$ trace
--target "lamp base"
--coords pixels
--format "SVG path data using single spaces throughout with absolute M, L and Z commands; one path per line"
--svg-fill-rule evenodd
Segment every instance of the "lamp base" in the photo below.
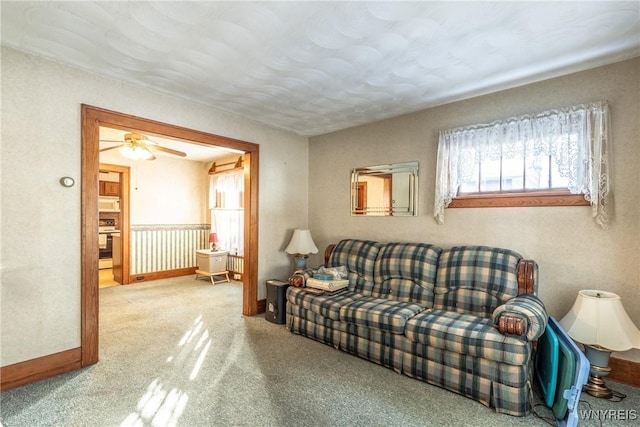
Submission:
M 611 351 L 596 345 L 584 345 L 585 355 L 586 355 L 591 365 L 587 384 L 583 385 L 583 390 L 588 393 L 588 394 L 597 398 L 609 399 L 613 397 L 613 392 L 607 387 L 603 377 L 607 376 L 611 371 L 611 369 L 608 365 Z
M 296 270 L 298 270 L 302 269 L 302 270 L 306 269 L 308 255 L 296 254 L 294 255 L 296 266 Z
M 611 399 L 613 396 L 613 392 L 606 385 L 605 381 L 601 378 L 593 375 L 589 375 L 588 382 L 583 387 L 583 391 L 594 397 L 598 398 Z

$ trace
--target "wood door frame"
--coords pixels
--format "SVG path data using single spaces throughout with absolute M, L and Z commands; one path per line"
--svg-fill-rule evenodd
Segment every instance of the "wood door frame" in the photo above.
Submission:
M 393 173 L 387 174 L 379 175 L 383 180 L 383 198 L 387 204 L 387 206 L 389 209 L 389 215 L 393 216 L 393 207 L 394 209 L 393 202 L 392 185 Z
M 356 208 L 356 214 L 360 215 L 364 215 L 366 213 L 367 203 L 367 181 L 361 181 L 356 184 L 357 191 L 356 195 L 357 195 L 356 201 L 357 199 Z
M 244 141 L 208 133 L 82 104 L 81 109 L 81 192 L 82 196 L 81 205 L 81 340 L 82 366 L 98 363 L 99 357 L 98 326 L 99 310 L 98 262 L 98 214 L 99 128 L 102 126 L 154 135 L 171 137 L 194 143 L 235 149 L 245 152 L 244 174 L 245 178 L 244 213 L 245 226 L 249 228 L 244 237 L 244 263 L 242 309 L 242 314 L 247 316 L 258 315 L 257 287 L 258 243 L 258 209 L 259 145 Z

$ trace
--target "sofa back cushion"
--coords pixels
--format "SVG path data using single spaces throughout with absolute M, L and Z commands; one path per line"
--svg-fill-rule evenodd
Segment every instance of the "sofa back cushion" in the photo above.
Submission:
M 438 260 L 442 249 L 433 245 L 417 243 L 387 243 L 381 249 L 375 267 L 375 275 L 373 296 L 385 298 L 396 301 L 417 303 L 429 308 L 433 306 Z
M 367 295 L 372 295 L 374 280 L 374 265 L 380 249 L 382 245 L 377 242 L 365 240 L 346 239 L 339 242 L 333 250 L 329 258 L 327 266 L 329 267 L 346 266 L 348 271 L 349 285 L 348 290 Z
M 480 246 L 461 246 L 442 251 L 440 256 L 435 289 L 434 308 L 472 314 L 489 318 L 495 308 L 518 294 L 517 269 L 518 262 L 522 257 L 516 252 L 510 250 Z

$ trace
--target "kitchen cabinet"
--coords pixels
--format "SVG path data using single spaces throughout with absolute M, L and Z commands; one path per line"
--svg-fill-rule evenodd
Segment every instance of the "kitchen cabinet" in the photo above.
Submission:
M 99 181 L 99 196 L 120 196 L 120 182 L 103 181 Z

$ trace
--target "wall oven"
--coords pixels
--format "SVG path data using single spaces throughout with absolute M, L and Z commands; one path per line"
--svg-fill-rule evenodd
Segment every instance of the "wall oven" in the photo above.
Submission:
M 108 259 L 112 258 L 112 235 L 109 233 L 100 233 L 99 240 L 99 259 Z

